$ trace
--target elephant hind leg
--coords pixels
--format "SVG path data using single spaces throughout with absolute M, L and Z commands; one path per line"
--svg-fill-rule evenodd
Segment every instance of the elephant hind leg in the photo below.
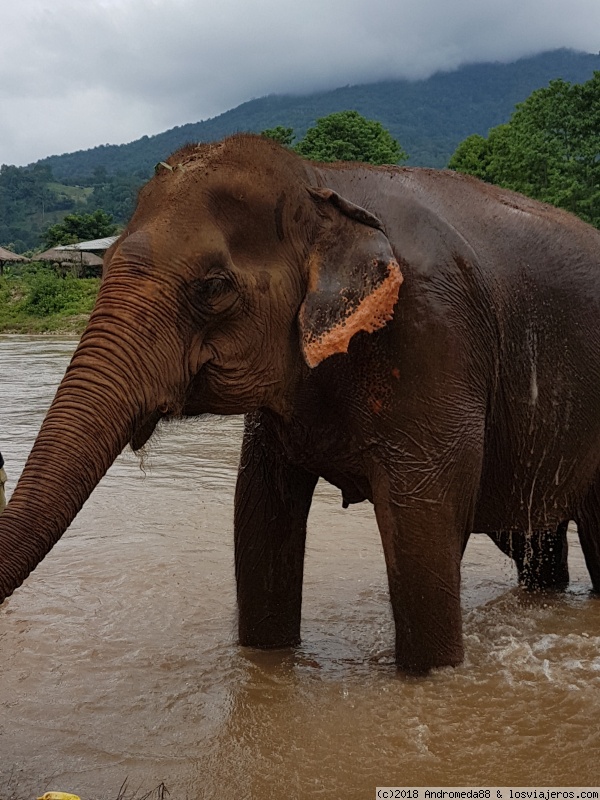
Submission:
M 600 593 L 600 478 L 591 488 L 581 505 L 575 518 L 580 542 L 594 591 Z
M 488 534 L 502 552 L 514 560 L 518 571 L 519 584 L 528 591 L 562 591 L 569 585 L 567 528 L 569 521 L 563 521 L 556 530 L 534 531 L 530 533 L 520 532 L 496 532 Z

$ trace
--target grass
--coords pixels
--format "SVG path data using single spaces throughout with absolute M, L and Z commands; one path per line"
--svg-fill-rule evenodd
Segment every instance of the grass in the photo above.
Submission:
M 50 268 L 32 266 L 18 275 L 9 274 L 0 278 L 0 333 L 61 333 L 80 334 L 84 329 L 94 304 L 99 285 L 99 278 L 76 278 L 71 276 L 61 277 Z
M 93 187 L 86 187 L 66 185 L 58 182 L 49 182 L 45 186 L 57 196 L 64 196 L 73 200 L 77 203 L 84 204 L 93 192 Z

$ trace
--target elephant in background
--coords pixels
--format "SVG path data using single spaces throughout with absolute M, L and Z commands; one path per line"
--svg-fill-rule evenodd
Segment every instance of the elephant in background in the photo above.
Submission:
M 372 501 L 382 540 L 396 632 L 396 664 L 411 673 L 459 663 L 463 657 L 460 597 L 460 559 L 471 531 L 494 534 L 501 545 L 516 532 L 550 531 L 575 518 L 594 590 L 600 591 L 600 233 L 569 214 L 456 173 L 426 169 L 311 163 L 265 138 L 240 134 L 215 144 L 187 146 L 170 157 L 141 192 L 133 219 L 105 257 L 103 279 L 95 308 L 45 420 L 11 501 L 0 519 L 0 600 L 12 593 L 55 544 L 125 444 L 141 449 L 162 419 L 206 414 L 247 414 L 233 516 L 240 644 L 266 648 L 293 646 L 299 642 L 306 521 L 319 475 L 341 490 L 344 504 Z

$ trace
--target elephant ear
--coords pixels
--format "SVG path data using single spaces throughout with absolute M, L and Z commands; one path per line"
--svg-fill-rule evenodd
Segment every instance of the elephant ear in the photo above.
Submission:
M 299 312 L 299 321 L 302 350 L 308 366 L 314 367 L 333 354 L 347 352 L 351 338 L 360 331 L 372 332 L 384 326 L 392 317 L 403 277 L 380 221 L 368 211 L 352 203 L 330 189 L 312 189 L 308 191 L 318 204 L 322 219 L 321 231 L 309 256 L 309 277 L 308 290 Z

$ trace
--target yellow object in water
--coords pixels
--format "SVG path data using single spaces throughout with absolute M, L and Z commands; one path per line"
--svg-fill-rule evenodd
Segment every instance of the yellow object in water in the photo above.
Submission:
M 43 796 L 36 799 L 38 800 L 81 800 L 79 796 L 73 794 L 62 792 L 55 791 L 46 792 Z

